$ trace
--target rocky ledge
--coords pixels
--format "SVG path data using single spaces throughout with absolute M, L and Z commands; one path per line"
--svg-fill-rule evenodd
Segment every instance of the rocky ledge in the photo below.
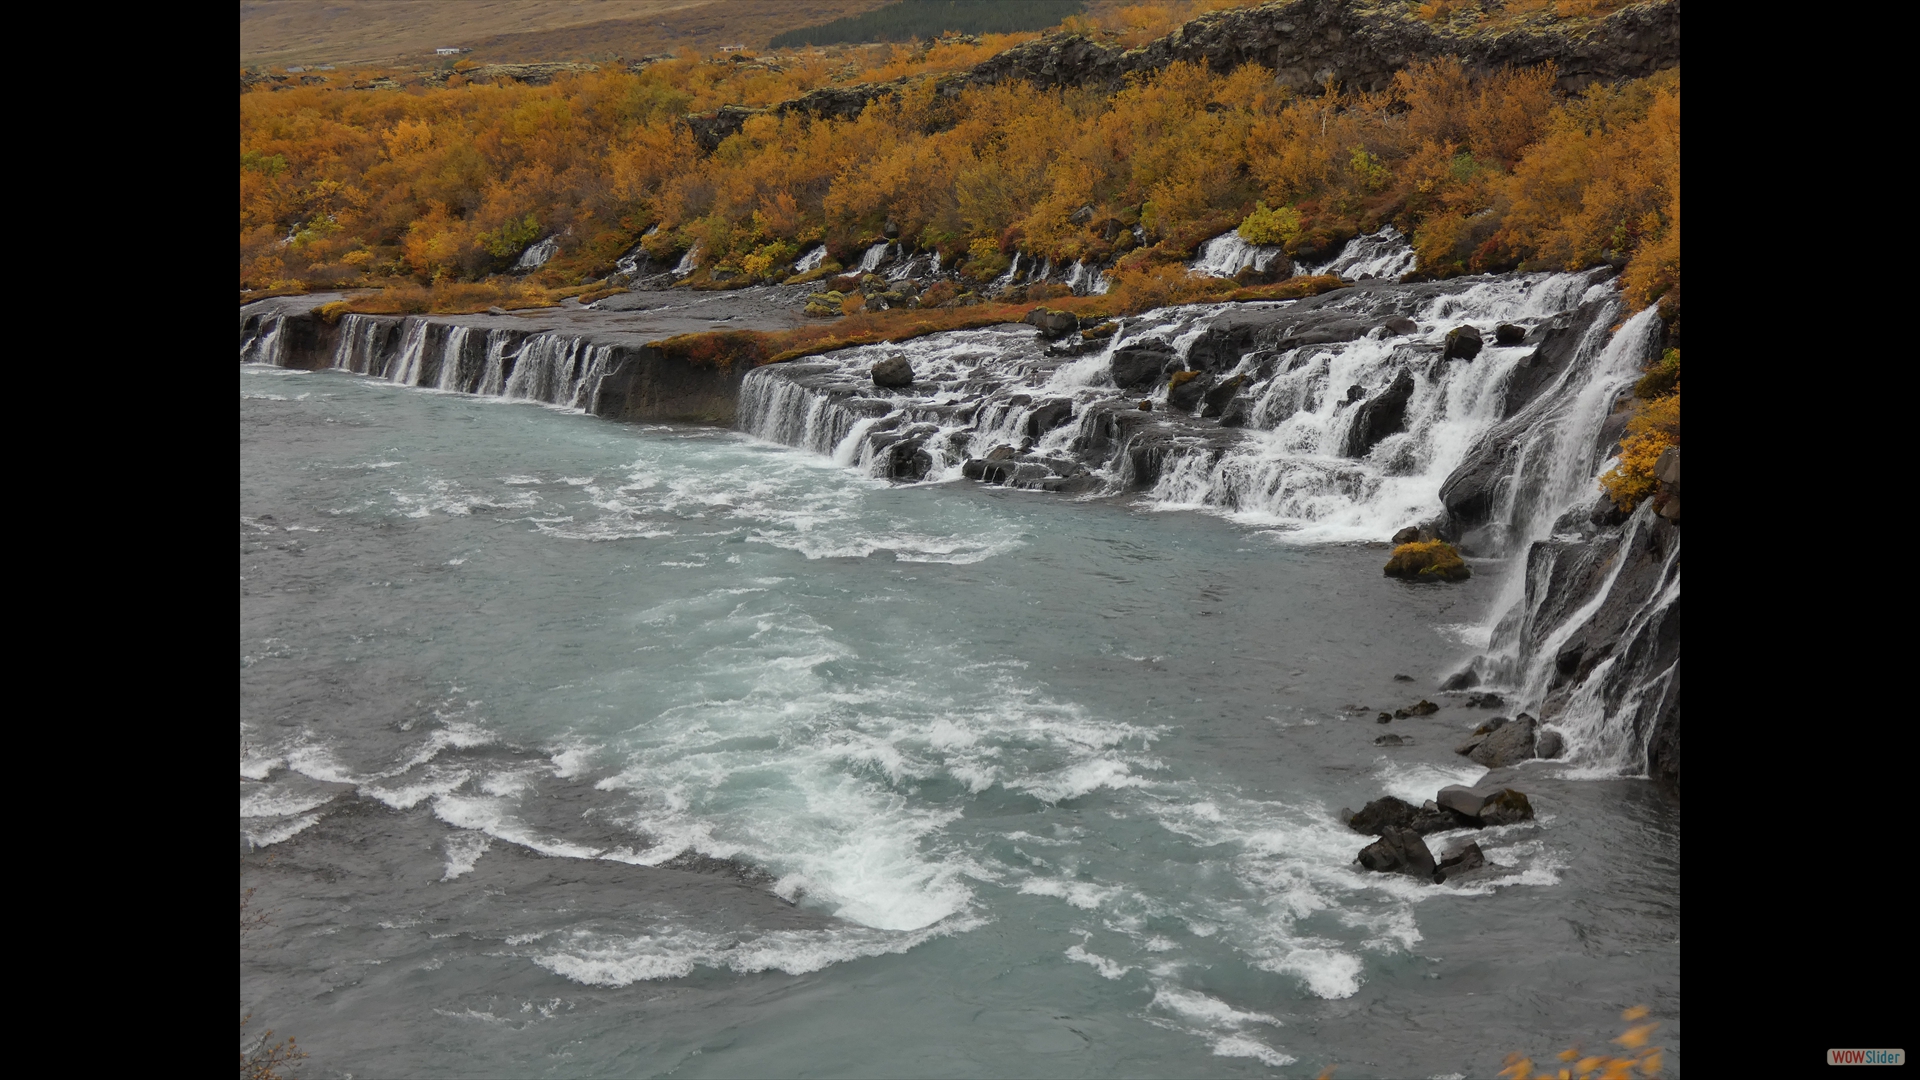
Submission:
M 1380 91 L 1410 62 L 1444 56 L 1458 57 L 1473 73 L 1553 62 L 1559 88 L 1573 92 L 1591 84 L 1643 77 L 1680 64 L 1681 0 L 1657 0 L 1624 8 L 1596 21 L 1561 21 L 1550 13 L 1491 32 L 1470 21 L 1429 22 L 1418 17 L 1410 5 L 1362 0 L 1285 0 L 1260 6 L 1208 13 L 1142 48 L 1126 50 L 1079 34 L 1054 34 L 1017 46 L 965 71 L 933 77 L 937 94 L 951 97 L 970 87 L 1022 80 L 1043 88 L 1071 86 L 1119 87 L 1129 75 L 1161 70 L 1175 62 L 1204 63 L 1216 73 L 1255 63 L 1274 70 L 1276 81 L 1301 94 L 1320 94 L 1330 82 L 1348 90 Z M 825 88 L 765 109 L 732 106 L 685 118 L 700 145 L 709 151 L 761 113 L 851 118 L 876 99 L 892 97 L 925 76 L 889 82 Z

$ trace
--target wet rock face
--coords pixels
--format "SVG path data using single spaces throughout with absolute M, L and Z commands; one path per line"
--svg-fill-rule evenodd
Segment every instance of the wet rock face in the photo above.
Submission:
M 1115 350 L 1110 363 L 1110 376 L 1116 388 L 1127 389 L 1153 382 L 1176 357 L 1172 346 L 1160 341 L 1146 341 L 1136 345 L 1127 345 Z
M 1385 389 L 1366 399 L 1360 406 L 1348 438 L 1346 452 L 1349 457 L 1363 457 L 1376 445 L 1390 435 L 1406 430 L 1406 409 L 1415 389 L 1414 377 L 1403 368 Z

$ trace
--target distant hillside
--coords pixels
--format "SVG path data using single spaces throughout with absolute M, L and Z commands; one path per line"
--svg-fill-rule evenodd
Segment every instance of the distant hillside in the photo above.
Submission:
M 1019 3 L 994 0 L 896 0 L 885 7 L 811 27 L 784 32 L 772 38 L 770 48 L 885 41 L 928 40 L 949 32 L 971 34 L 1014 33 L 1048 28 L 1087 10 L 1083 0 L 1028 0 Z
M 241 65 L 279 65 L 291 63 L 389 61 L 424 57 L 441 47 L 472 48 L 475 59 L 501 61 L 562 60 L 613 54 L 631 57 L 692 47 L 704 52 L 734 42 L 761 47 L 776 33 L 870 11 L 887 0 L 416 0 L 402 5 L 385 0 L 247 0 L 240 5 Z

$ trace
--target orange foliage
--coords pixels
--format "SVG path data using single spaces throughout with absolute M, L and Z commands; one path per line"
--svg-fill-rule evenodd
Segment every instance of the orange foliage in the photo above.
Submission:
M 546 87 L 511 84 L 357 92 L 310 87 L 241 95 L 241 286 L 262 290 L 469 281 L 504 272 L 530 242 L 554 236 L 559 254 L 528 278 L 544 288 L 602 278 L 651 225 L 648 251 L 667 260 L 697 246 L 701 271 L 728 268 L 734 284 L 784 277 L 803 246 L 821 240 L 845 263 L 892 218 L 904 241 L 940 250 L 944 264 L 981 281 L 999 273 L 1011 252 L 1107 264 L 1133 305 L 1219 295 L 1232 285 L 1187 278 L 1177 265 L 1204 239 L 1237 226 L 1260 200 L 1299 215 L 1294 254 L 1314 257 L 1347 237 L 1391 222 L 1413 237 L 1422 271 L 1438 274 L 1625 261 L 1625 285 L 1637 305 L 1677 294 L 1679 274 L 1679 81 L 1677 71 L 1568 100 L 1554 93 L 1551 70 L 1507 71 L 1473 79 L 1451 60 L 1412 65 L 1383 93 L 1294 97 L 1256 65 L 1223 74 L 1181 63 L 1112 92 L 1005 84 L 939 97 L 926 82 L 846 120 L 759 114 L 708 156 L 698 152 L 681 115 L 727 102 L 767 104 L 838 82 L 964 68 L 1018 38 L 798 52 L 761 60 L 714 62 L 687 55 L 633 72 L 610 70 L 563 75 Z M 1088 29 L 1103 20 L 1189 18 L 1216 3 L 1095 6 Z

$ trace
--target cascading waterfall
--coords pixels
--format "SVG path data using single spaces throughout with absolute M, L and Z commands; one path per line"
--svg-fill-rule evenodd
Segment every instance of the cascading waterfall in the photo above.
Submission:
M 1418 259 L 1406 237 L 1390 224 L 1373 233 L 1353 238 L 1331 261 L 1312 267 L 1296 267 L 1295 276 L 1331 274 L 1350 280 L 1395 280 L 1414 269 Z
M 874 244 L 863 254 L 862 259 L 855 272 L 864 274 L 875 271 L 888 260 L 890 252 L 894 245 L 886 240 Z
M 698 269 L 698 260 L 702 252 L 701 244 L 696 241 L 683 255 L 671 272 L 677 278 L 683 278 L 690 275 Z
M 825 245 L 821 244 L 814 247 L 800 257 L 794 264 L 794 273 L 806 273 L 816 269 L 824 263 L 828 253 Z
M 1278 245 L 1255 245 L 1245 240 L 1235 231 L 1230 231 L 1208 241 L 1202 245 L 1197 258 L 1190 266 L 1190 272 L 1197 275 L 1217 277 L 1232 277 L 1248 267 L 1263 272 L 1277 258 L 1284 258 L 1284 249 Z
M 621 346 L 595 343 L 587 338 L 546 332 L 534 334 L 515 328 L 439 324 L 418 315 L 396 321 L 390 317 L 349 314 L 342 317 L 329 366 L 337 370 L 440 391 L 536 402 L 591 413 L 598 411 L 603 380 L 615 370 Z M 252 337 L 242 341 L 242 362 L 279 363 L 285 348 L 275 348 L 285 333 L 283 316 L 264 317 Z
M 269 315 L 262 318 L 260 333 L 242 344 L 240 361 L 279 367 L 285 366 L 285 315 Z
M 1611 331 L 1622 310 L 1617 289 L 1581 273 L 1512 275 L 1420 285 L 1372 285 L 1297 303 L 1202 305 L 1148 312 L 1098 346 L 1051 347 L 1027 330 L 977 330 L 849 349 L 748 375 L 737 426 L 755 437 L 811 450 L 870 474 L 908 480 L 981 479 L 1013 486 L 1094 493 L 1141 487 L 1148 506 L 1218 511 L 1300 542 L 1381 540 L 1407 525 L 1448 521 L 1441 487 L 1475 455 L 1496 452 L 1501 475 L 1486 524 L 1475 529 L 1470 556 L 1529 556 L 1530 571 L 1509 573 L 1485 632 L 1493 648 L 1476 665 L 1486 684 L 1509 689 L 1566 734 L 1574 763 L 1614 771 L 1641 771 L 1650 716 L 1677 692 L 1676 650 L 1661 644 L 1677 625 L 1677 539 L 1618 584 L 1605 576 L 1585 609 L 1570 614 L 1526 605 L 1571 564 L 1601 566 L 1607 553 L 1556 548 L 1556 522 L 1594 503 L 1604 422 L 1660 343 L 1659 315 L 1645 310 Z M 1560 647 L 1591 623 L 1594 609 L 1632 606 L 1625 643 L 1577 686 L 1556 675 Z M 1404 239 L 1383 229 L 1379 244 L 1349 252 L 1348 270 L 1389 267 Z M 915 373 L 909 388 L 877 388 L 867 373 L 874 362 L 904 354 Z M 1124 353 L 1167 363 L 1151 383 L 1115 386 Z M 1444 358 L 1447 333 L 1463 325 L 1476 328 L 1486 343 L 1472 359 Z M 1652 528 L 1644 507 L 1605 551 L 1632 546 Z M 1165 371 L 1181 371 L 1216 394 L 1172 395 Z M 1496 329 L 1518 325 L 1525 340 L 1500 346 Z M 1237 411 L 1242 428 L 1222 428 L 1221 416 Z

